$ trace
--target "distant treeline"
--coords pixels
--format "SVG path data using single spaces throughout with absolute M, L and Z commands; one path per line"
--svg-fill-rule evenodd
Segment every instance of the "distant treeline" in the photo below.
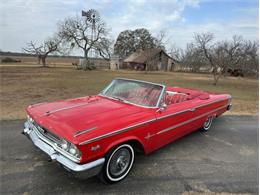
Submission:
M 11 52 L 7 51 L 9 52 L 0 51 L 0 56 L 15 56 L 30 57 L 37 57 L 37 55 L 35 54 L 23 53 L 15 52 Z M 67 56 L 63 55 L 51 55 L 50 53 L 49 57 L 62 58 L 82 58 L 82 56 L 73 56 L 69 55 L 71 56 L 65 55 Z

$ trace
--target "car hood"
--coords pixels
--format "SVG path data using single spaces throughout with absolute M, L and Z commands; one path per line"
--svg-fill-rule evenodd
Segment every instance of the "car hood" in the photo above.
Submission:
M 33 119 L 37 123 L 51 132 L 70 141 L 75 144 L 95 137 L 127 126 L 137 122 L 143 119 L 147 118 L 147 114 L 143 114 L 149 109 L 136 106 L 113 100 L 100 96 L 88 96 L 80 98 L 66 100 L 49 103 L 44 103 L 32 105 L 27 108 L 27 112 Z

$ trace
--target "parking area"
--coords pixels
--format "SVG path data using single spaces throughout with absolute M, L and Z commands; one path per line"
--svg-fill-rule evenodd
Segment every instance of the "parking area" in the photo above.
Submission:
M 258 194 L 258 164 L 259 160 L 258 153 L 258 137 L 259 131 L 258 120 L 256 117 L 244 116 L 222 116 L 214 121 L 211 131 L 204 133 L 197 131 L 179 140 L 174 142 L 147 156 L 138 155 L 135 162 L 133 169 L 125 180 L 119 183 L 112 185 L 106 185 L 102 183 L 95 177 L 84 180 L 80 180 L 73 177 L 53 162 L 47 162 L 47 156 L 33 146 L 31 142 L 22 135 L 23 121 L 4 121 L 0 122 L 1 131 L 0 132 L 1 143 L 0 154 L 1 180 L 0 193 L 3 194 L 106 194 L 185 194 L 202 193 L 213 194 L 217 193 L 248 194 Z

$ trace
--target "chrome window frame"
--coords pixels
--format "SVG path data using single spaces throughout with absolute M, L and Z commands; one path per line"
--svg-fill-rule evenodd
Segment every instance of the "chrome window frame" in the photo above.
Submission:
M 104 97 L 115 100 L 118 100 L 112 97 L 108 96 L 107 96 L 102 93 L 104 93 L 109 89 L 116 80 L 135 81 L 133 82 L 145 83 L 158 86 L 162 87 L 161 92 L 157 101 L 156 106 L 146 106 L 134 103 L 127 101 L 128 104 L 129 102 L 129 104 L 145 108 L 159 108 L 161 103 L 161 101 L 163 97 L 164 91 L 165 93 L 166 86 L 164 85 L 151 82 L 139 80 L 133 79 L 122 78 L 118 77 L 120 78 L 116 78 L 110 82 L 110 83 L 105 89 L 101 91 L 98 95 Z

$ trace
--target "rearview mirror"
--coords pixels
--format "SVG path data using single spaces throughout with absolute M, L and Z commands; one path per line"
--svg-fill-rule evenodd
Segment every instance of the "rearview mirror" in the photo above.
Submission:
M 167 107 L 167 104 L 165 103 L 164 102 L 156 112 L 160 112 L 164 111 Z

